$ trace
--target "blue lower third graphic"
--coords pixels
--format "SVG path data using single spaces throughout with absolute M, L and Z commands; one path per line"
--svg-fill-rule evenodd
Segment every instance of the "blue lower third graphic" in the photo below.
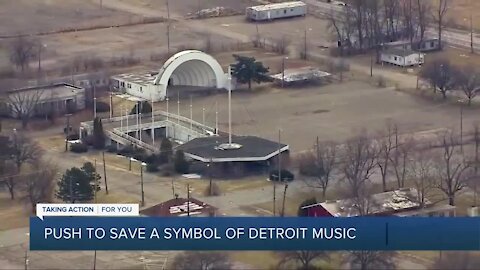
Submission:
M 32 250 L 480 250 L 480 220 L 476 218 L 377 218 L 373 217 L 363 218 L 263 218 L 259 217 L 241 218 L 201 218 L 191 217 L 169 218 L 137 217 L 47 217 L 42 220 L 33 216 L 30 221 L 30 246 Z

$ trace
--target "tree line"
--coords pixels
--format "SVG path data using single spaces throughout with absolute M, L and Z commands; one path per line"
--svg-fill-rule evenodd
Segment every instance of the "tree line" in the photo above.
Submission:
M 445 100 L 449 93 L 457 92 L 463 95 L 467 101 L 468 105 L 471 105 L 473 99 L 476 97 L 480 90 L 480 72 L 477 67 L 470 65 L 462 66 L 453 64 L 447 59 L 442 58 L 440 59 L 435 59 L 427 63 L 421 70 L 419 74 L 420 77 L 429 83 L 433 90 L 433 93 L 440 93 Z
M 333 181 L 338 180 L 342 183 L 344 197 L 354 200 L 354 209 L 358 215 L 368 215 L 373 213 L 370 197 L 374 192 L 373 174 L 380 176 L 383 191 L 403 188 L 408 186 L 416 188 L 418 195 L 416 199 L 420 207 L 424 207 L 427 199 L 431 199 L 437 189 L 445 198 L 434 198 L 440 200 L 446 199 L 450 205 L 455 205 L 455 200 L 458 194 L 466 188 L 474 186 L 478 174 L 479 160 L 480 128 L 475 124 L 468 140 L 462 139 L 453 130 L 447 130 L 439 134 L 435 135 L 435 139 L 421 142 L 410 135 L 401 135 L 397 124 L 388 121 L 385 129 L 381 131 L 375 136 L 364 132 L 348 140 L 342 145 L 331 142 L 316 142 L 311 150 L 298 156 L 298 163 L 300 174 L 306 176 L 306 182 L 310 187 L 320 190 L 323 199 L 327 198 L 327 193 Z
M 441 45 L 442 37 L 442 30 L 445 26 L 445 18 L 450 6 L 450 0 L 438 0 L 434 2 L 419 0 L 356 0 L 352 1 L 339 12 L 333 12 L 327 15 L 330 30 L 336 37 L 338 41 L 341 54 L 348 53 L 353 53 L 369 49 L 375 49 L 379 59 L 379 52 L 383 43 L 396 41 L 402 39 L 406 39 L 413 43 L 425 40 L 426 34 L 430 25 L 436 25 L 437 34 Z

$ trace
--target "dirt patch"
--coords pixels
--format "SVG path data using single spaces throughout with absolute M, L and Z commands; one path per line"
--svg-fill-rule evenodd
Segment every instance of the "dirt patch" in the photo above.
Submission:
M 130 22 L 141 18 L 141 17 L 122 12 L 112 10 L 105 8 L 100 8 L 100 6 L 89 1 L 75 0 L 64 1 L 54 0 L 39 0 L 37 1 L 23 0 L 17 1 L 0 1 L 0 36 L 16 34 L 29 34 L 41 32 L 56 31 L 71 28 L 86 28 L 98 25 L 112 25 Z
M 30 211 L 26 204 L 20 201 L 16 200 L 10 200 L 6 191 L 1 193 L 0 194 L 0 231 L 5 230 L 24 227 L 28 226 L 29 224 Z

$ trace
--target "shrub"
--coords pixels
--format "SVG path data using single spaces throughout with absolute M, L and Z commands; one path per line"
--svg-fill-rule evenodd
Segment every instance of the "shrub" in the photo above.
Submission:
M 174 167 L 176 172 L 178 173 L 185 174 L 189 172 L 189 163 L 185 160 L 185 156 L 183 151 L 180 150 L 176 152 L 174 163 Z
M 113 144 L 108 145 L 106 149 L 107 152 L 112 153 L 116 153 L 117 151 L 117 147 L 115 143 L 111 143 Z
M 147 164 L 146 168 L 147 172 L 158 172 L 159 170 L 158 166 L 155 164 L 151 163 L 147 163 Z
M 70 145 L 70 151 L 76 153 L 84 153 L 88 151 L 88 146 L 86 144 L 82 143 L 74 143 Z
M 99 112 L 108 112 L 110 111 L 110 107 L 109 104 L 105 103 L 106 102 L 97 101 L 96 104 L 96 111 Z
M 221 195 L 221 191 L 219 186 L 215 183 L 212 183 L 211 187 L 210 189 L 210 185 L 206 185 L 208 186 L 205 189 L 205 193 L 204 191 L 205 196 L 219 196 Z
M 380 76 L 377 77 L 377 86 L 381 88 L 387 87 L 386 86 L 386 81 L 384 77 L 380 75 Z
M 150 154 L 152 155 L 148 155 L 145 159 L 145 162 L 151 164 L 157 164 L 157 160 L 158 160 L 157 156 L 154 154 Z
M 134 153 L 133 153 L 132 157 L 137 160 L 139 161 L 146 162 L 148 156 L 144 153 L 140 152 L 136 152 Z
M 122 148 L 118 151 L 118 153 L 125 156 L 129 156 L 136 151 L 135 150 L 133 147 L 134 146 L 129 145 L 127 146 L 126 146 Z

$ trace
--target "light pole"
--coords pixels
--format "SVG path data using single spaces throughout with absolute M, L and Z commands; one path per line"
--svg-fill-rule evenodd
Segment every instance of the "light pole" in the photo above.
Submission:
M 41 58 L 42 48 L 46 48 L 47 46 L 46 44 L 42 44 L 40 43 L 38 47 L 38 72 L 42 71 L 41 70 Z
M 68 139 L 70 128 L 70 116 L 73 114 L 66 114 L 66 122 L 65 139 L 65 152 L 69 151 L 68 150 Z
M 143 167 L 147 165 L 146 163 L 142 162 L 140 168 L 141 185 L 141 205 L 142 207 L 145 206 L 144 189 L 143 171 Z
M 460 102 L 460 141 L 461 151 L 462 155 L 464 153 L 463 150 L 463 119 L 464 103 L 465 103 L 464 100 L 460 99 L 457 101 Z
M 281 84 L 282 88 L 284 88 L 285 78 L 285 61 L 288 60 L 288 57 L 283 57 L 282 60 L 282 79 Z
M 94 96 L 94 120 L 97 116 L 97 101 L 96 103 L 97 99 L 96 96 L 95 98 Z

